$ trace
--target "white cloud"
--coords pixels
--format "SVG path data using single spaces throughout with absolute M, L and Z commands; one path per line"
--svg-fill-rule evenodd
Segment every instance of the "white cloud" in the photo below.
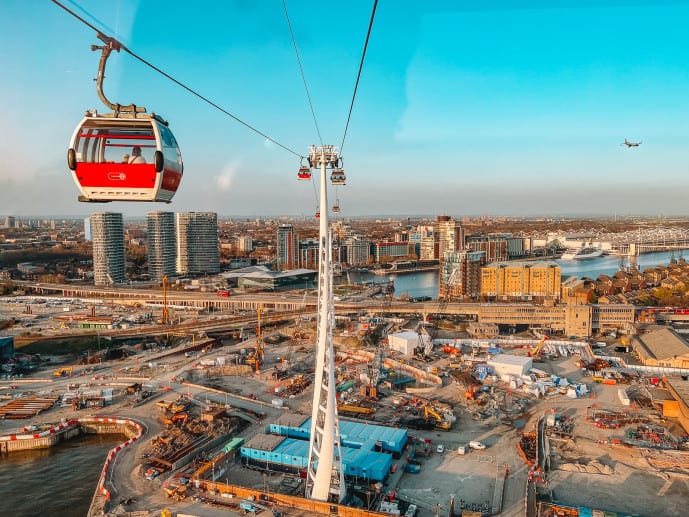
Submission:
M 234 182 L 234 178 L 238 170 L 239 166 L 236 162 L 231 162 L 226 164 L 222 171 L 220 175 L 215 176 L 214 180 L 217 190 L 224 192 L 230 191 L 232 187 Z

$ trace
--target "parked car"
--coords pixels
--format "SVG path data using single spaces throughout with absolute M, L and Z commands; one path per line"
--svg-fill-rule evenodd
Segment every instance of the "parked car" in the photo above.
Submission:
M 416 515 L 417 510 L 417 506 L 414 504 L 410 504 L 406 512 L 405 513 L 405 517 L 415 517 Z
M 444 445 L 442 444 L 438 444 L 436 450 L 437 453 L 444 453 Z
M 478 441 L 470 441 L 469 443 L 469 447 L 473 449 L 480 450 L 486 449 L 486 445 L 482 442 Z

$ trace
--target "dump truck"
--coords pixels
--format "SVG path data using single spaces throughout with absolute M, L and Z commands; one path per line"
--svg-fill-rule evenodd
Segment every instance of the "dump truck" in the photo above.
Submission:
M 181 501 L 187 498 L 186 489 L 186 485 L 172 485 L 170 486 L 164 486 L 163 489 L 167 495 L 169 497 L 173 498 L 177 501 Z

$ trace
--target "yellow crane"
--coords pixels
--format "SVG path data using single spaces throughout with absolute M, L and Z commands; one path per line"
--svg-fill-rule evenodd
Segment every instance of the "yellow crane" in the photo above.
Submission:
M 261 304 L 257 309 L 257 328 L 256 347 L 253 353 L 246 359 L 246 363 L 250 365 L 254 366 L 255 372 L 258 374 L 260 370 L 260 366 L 263 362 L 264 358 L 264 349 L 262 340 L 261 335 L 261 315 L 263 308 Z
M 168 279 L 167 275 L 162 276 L 163 298 L 163 305 L 161 318 L 159 321 L 160 324 L 167 325 L 170 323 L 170 319 L 169 314 L 167 303 L 167 287 Z
M 529 356 L 533 358 L 533 360 L 537 362 L 542 360 L 540 353 L 540 352 L 545 343 L 548 339 L 545 335 L 534 348 L 529 352 Z

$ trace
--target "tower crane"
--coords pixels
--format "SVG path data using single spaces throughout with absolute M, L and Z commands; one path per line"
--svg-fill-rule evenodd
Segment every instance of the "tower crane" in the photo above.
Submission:
M 163 295 L 163 305 L 161 318 L 159 321 L 160 324 L 167 325 L 170 323 L 170 318 L 167 303 L 167 285 L 168 279 L 167 275 L 163 275 L 162 279 Z
M 261 336 L 261 315 L 263 308 L 261 304 L 257 309 L 257 329 L 256 346 L 255 350 L 251 356 L 246 360 L 246 363 L 254 366 L 255 372 L 258 374 L 260 370 L 260 366 L 263 362 L 264 358 L 264 351 L 263 344 Z

